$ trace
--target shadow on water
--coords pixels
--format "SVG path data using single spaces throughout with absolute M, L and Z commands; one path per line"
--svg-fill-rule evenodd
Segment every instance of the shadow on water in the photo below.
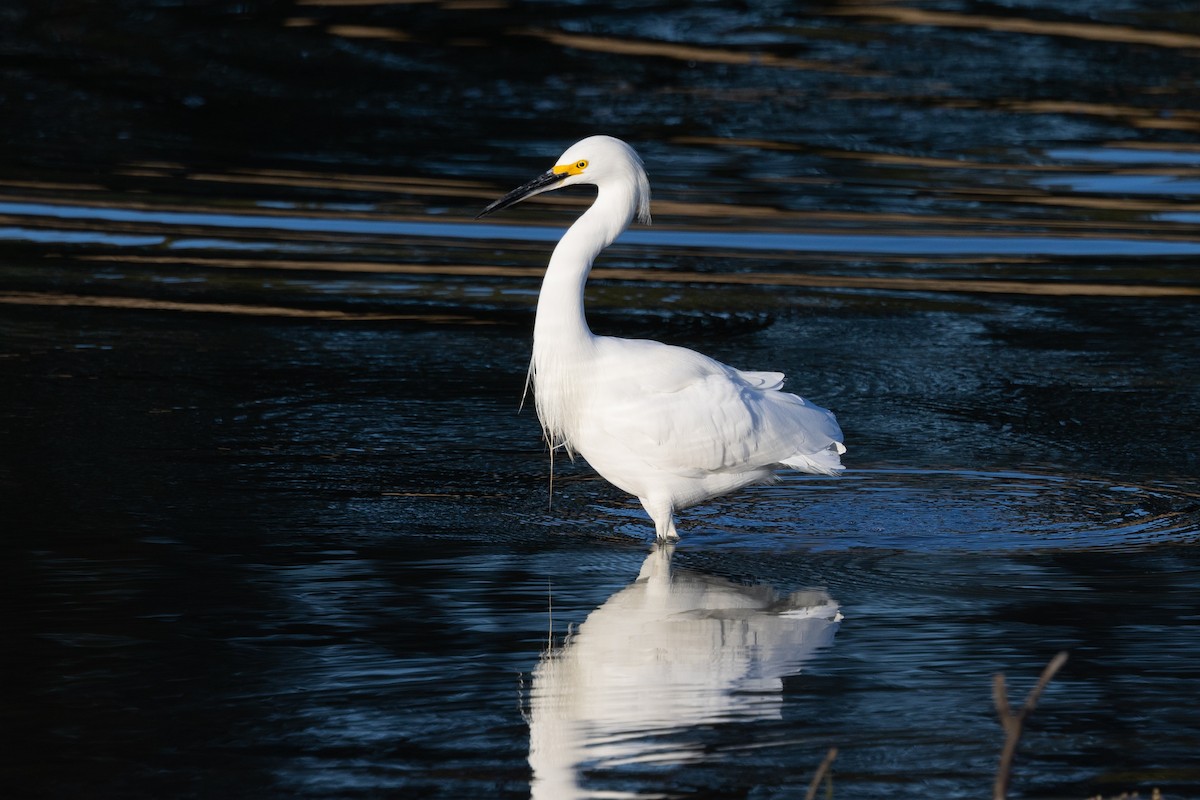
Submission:
M 1013 791 L 1043 797 L 1199 794 L 1200 637 L 1196 634 L 1200 380 L 1196 14 L 1183 3 L 908 4 L 388 2 L 269 0 L 216 4 L 118 0 L 107 3 L 7 3 L 0 19 L 0 500 L 4 506 L 2 656 L 11 692 L 0 716 L 15 741 L 1 755 L 14 795 L 112 797 L 525 797 L 545 793 L 796 798 L 829 747 L 837 745 L 836 796 L 978 798 L 990 783 L 1002 737 L 988 694 L 992 674 L 1005 671 L 1016 695 L 1058 649 L 1072 652 L 1026 732 Z M 551 243 L 590 200 L 581 192 L 529 202 L 495 225 L 472 221 L 484 204 L 544 169 L 572 140 L 601 131 L 630 140 L 648 163 L 656 225 L 633 230 L 600 259 L 587 293 L 596 332 L 683 343 L 741 368 L 784 371 L 790 388 L 836 411 L 850 447 L 842 480 L 795 477 L 688 511 L 676 551 L 644 552 L 652 531 L 641 509 L 579 465 L 556 463 L 552 504 L 537 422 L 521 405 L 533 308 Z M 547 652 L 547 597 L 564 640 Z

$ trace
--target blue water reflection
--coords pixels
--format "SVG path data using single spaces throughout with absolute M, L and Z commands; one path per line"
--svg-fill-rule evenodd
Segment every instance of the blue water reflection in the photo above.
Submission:
M 632 229 L 621 237 L 622 244 L 661 247 L 826 253 L 957 255 L 1128 256 L 1187 256 L 1200 254 L 1200 241 L 1123 238 L 1107 236 L 995 235 L 967 231 L 951 236 L 919 234 L 887 235 L 866 232 L 828 233 L 761 231 L 672 230 L 652 227 Z M 563 227 L 349 218 L 334 216 L 285 216 L 172 211 L 30 203 L 0 203 L 0 214 L 31 218 L 133 223 L 168 226 L 198 226 L 235 231 L 269 231 L 277 233 L 344 234 L 428 238 L 438 240 L 475 240 L 555 242 L 562 235 Z M 0 238 L 22 241 L 49 241 L 102 243 L 134 247 L 163 243 L 163 238 L 128 237 L 23 228 L 0 229 Z M 295 252 L 303 248 L 284 241 L 276 245 L 188 238 L 170 242 L 168 248 L 276 249 Z M 1098 187 L 1117 181 L 1128 184 L 1129 178 L 1083 176 L 1076 178 L 1046 178 L 1047 187 L 1077 180 Z M 1175 180 L 1171 184 L 1189 192 L 1191 184 Z M 1164 190 L 1156 185 L 1144 191 Z
M 1174 151 L 1165 148 L 1147 149 L 1135 149 L 1115 147 L 1098 147 L 1096 148 L 1055 148 L 1047 151 L 1047 155 L 1056 160 L 1094 162 L 1102 164 L 1139 165 L 1157 165 L 1164 164 L 1200 166 L 1200 152 Z
M 1034 184 L 1047 189 L 1097 194 L 1172 195 L 1193 195 L 1200 194 L 1200 180 L 1170 176 L 1137 174 L 1121 175 L 1079 175 L 1058 174 L 1037 179 Z

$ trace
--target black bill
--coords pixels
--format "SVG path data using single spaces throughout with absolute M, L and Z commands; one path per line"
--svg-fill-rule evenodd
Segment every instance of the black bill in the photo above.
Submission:
M 557 173 L 553 170 L 549 170 L 531 181 L 517 188 L 485 207 L 475 218 L 478 219 L 492 213 L 509 207 L 529 197 L 553 188 L 559 182 L 569 176 L 566 171 Z

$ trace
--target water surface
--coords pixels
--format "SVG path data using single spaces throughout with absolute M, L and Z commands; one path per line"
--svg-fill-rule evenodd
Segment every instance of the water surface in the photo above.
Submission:
M 349 3 L 319 0 L 205 5 L 127 0 L 82 8 L 29 3 L 4 11 L 0 192 L 0 487 L 4 505 L 6 729 L 17 732 L 3 757 L 13 796 L 164 797 L 799 797 L 833 745 L 835 797 L 986 796 L 1003 739 L 991 700 L 992 675 L 1004 671 L 1016 703 L 1056 651 L 1071 653 L 1028 724 L 1013 781 L 1013 796 L 1078 798 L 1131 791 L 1200 798 L 1200 636 L 1200 498 L 1197 75 L 1200 39 L 1189 7 L 1162 3 L 848 4 Z M 579 464 L 549 463 L 531 410 L 520 411 L 538 283 L 552 243 L 589 200 L 586 191 L 538 199 L 485 223 L 472 220 L 485 203 L 547 168 L 574 139 L 601 131 L 627 138 L 644 156 L 654 189 L 654 227 L 633 229 L 596 265 L 588 310 L 596 331 L 686 344 L 742 368 L 785 371 L 791 388 L 836 411 L 850 447 L 842 479 L 796 476 L 688 511 L 677 547 L 656 549 L 642 509 Z

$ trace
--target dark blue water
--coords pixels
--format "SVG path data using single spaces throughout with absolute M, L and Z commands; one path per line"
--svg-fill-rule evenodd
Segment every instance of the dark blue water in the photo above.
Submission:
M 1013 797 L 1200 796 L 1200 439 L 1197 25 L 1188 3 L 895 5 L 262 2 L 207 4 L 129 1 L 105 4 L 13 4 L 0 17 L 0 500 L 3 504 L 4 795 L 16 797 L 800 797 L 831 746 L 834 797 L 987 797 L 1004 739 L 991 696 L 993 674 L 1005 672 L 1015 705 L 1058 650 L 1071 655 L 1027 723 L 1012 780 Z M 589 319 L 597 332 L 682 343 L 742 368 L 785 371 L 791 388 L 836 411 L 849 447 L 841 479 L 794 475 L 683 514 L 678 546 L 657 549 L 642 508 L 579 464 L 549 463 L 532 410 L 520 411 L 539 279 L 553 241 L 590 199 L 583 190 L 525 204 L 486 224 L 472 219 L 486 203 L 548 167 L 573 140 L 601 131 L 628 139 L 644 156 L 653 186 L 655 226 L 633 230 L 599 262 L 588 291 Z

